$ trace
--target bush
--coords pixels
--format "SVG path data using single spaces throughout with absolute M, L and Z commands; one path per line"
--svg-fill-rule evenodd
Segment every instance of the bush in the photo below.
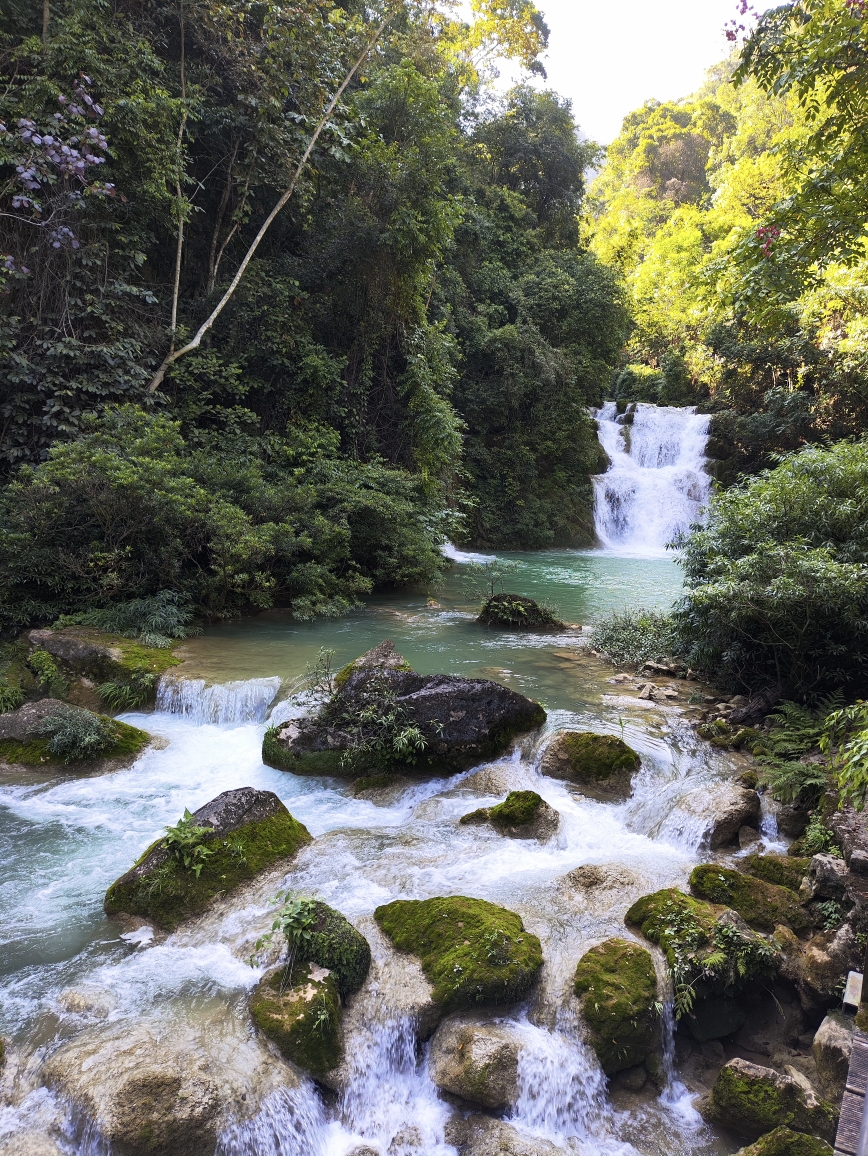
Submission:
M 69 706 L 57 707 L 56 712 L 46 717 L 34 730 L 33 734 L 48 737 L 48 748 L 51 753 L 60 757 L 65 763 L 81 762 L 97 758 L 117 743 L 117 735 L 109 722 L 86 710 Z
M 663 660 L 677 652 L 677 642 L 671 617 L 658 611 L 642 609 L 625 609 L 622 613 L 614 612 L 596 624 L 593 631 L 592 640 L 595 650 L 616 665 L 640 665 L 645 662 Z
M 779 466 L 712 498 L 708 524 L 685 540 L 683 558 L 688 588 L 675 613 L 676 627 L 691 666 L 706 671 L 724 686 L 751 689 L 774 682 L 790 698 L 798 699 L 848 686 L 864 687 L 868 678 L 868 442 L 841 443 L 828 449 L 807 448 L 786 458 Z
M 148 647 L 169 648 L 174 640 L 182 639 L 201 632 L 200 628 L 190 625 L 195 612 L 190 596 L 173 590 L 162 590 L 155 595 L 77 614 L 62 616 L 54 625 L 54 630 L 75 625 L 91 626 L 103 631 L 137 639 Z
M 0 713 L 5 713 L 16 710 L 24 703 L 24 693 L 19 689 L 0 684 Z

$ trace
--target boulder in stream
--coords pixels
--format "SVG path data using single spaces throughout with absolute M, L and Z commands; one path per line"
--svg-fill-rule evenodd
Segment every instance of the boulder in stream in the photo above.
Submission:
M 26 703 L 17 710 L 0 714 L 0 770 L 55 768 L 70 772 L 102 772 L 118 770 L 133 763 L 152 738 L 148 733 L 124 723 L 53 698 L 47 698 L 34 702 Z
M 660 1042 L 660 1031 L 655 1006 L 658 998 L 656 972 L 651 954 L 638 944 L 616 937 L 598 945 L 584 955 L 577 966 L 573 989 L 581 999 L 583 1016 L 591 1031 L 590 1041 L 606 1076 L 642 1064 Z
M 562 630 L 567 627 L 548 607 L 541 605 L 532 598 L 506 593 L 498 593 L 487 599 L 481 608 L 477 621 L 487 626 L 500 627 L 506 629 Z
M 336 691 L 314 717 L 292 721 L 270 729 L 263 740 L 263 760 L 269 765 L 301 773 L 325 773 L 355 777 L 381 771 L 412 773 L 453 773 L 499 756 L 516 735 L 541 727 L 547 716 L 540 705 L 496 682 L 448 675 L 421 675 L 410 670 L 390 642 L 382 644 L 339 673 Z
M 802 905 L 797 894 L 788 888 L 712 863 L 697 865 L 690 874 L 690 888 L 695 897 L 724 905 L 736 911 L 748 925 L 758 930 L 771 931 L 781 923 L 798 933 L 808 930 L 812 925 L 812 921 Z
M 446 1125 L 446 1141 L 457 1149 L 459 1156 L 563 1156 L 564 1150 L 547 1140 L 521 1132 L 506 1122 L 480 1114 L 475 1114 L 465 1118 L 455 1117 Z
M 758 1137 L 780 1126 L 785 1126 L 797 1132 L 809 1133 L 830 1141 L 834 1139 L 838 1114 L 833 1106 L 821 1100 L 793 1077 L 739 1058 L 732 1059 L 720 1070 L 709 1098 L 703 1109 L 703 1114 L 707 1120 L 749 1137 Z
M 632 789 L 632 776 L 641 766 L 640 756 L 621 739 L 615 736 L 581 732 L 562 732 L 546 747 L 540 766 L 541 774 L 573 783 L 590 796 L 605 801 L 629 797 Z
M 490 808 L 481 808 L 460 818 L 461 825 L 489 824 L 500 834 L 516 838 L 547 840 L 556 832 L 559 824 L 559 814 L 534 791 L 511 791 L 503 803 Z
M 736 1156 L 833 1156 L 833 1149 L 825 1140 L 781 1126 L 766 1134 L 748 1147 L 740 1149 Z
M 380 928 L 400 950 L 417 955 L 428 980 L 432 984 L 434 1001 L 446 1009 L 513 1003 L 523 998 L 532 987 L 542 963 L 540 939 L 525 930 L 519 915 L 483 900 L 460 896 L 422 900 L 400 900 L 378 907 L 374 914 Z
M 171 931 L 183 920 L 203 911 L 216 894 L 224 894 L 281 860 L 287 859 L 313 840 L 306 828 L 293 817 L 275 794 L 247 787 L 225 792 L 194 812 L 187 826 L 207 829 L 196 841 L 208 854 L 196 860 L 189 855 L 193 846 L 172 848 L 166 836 L 159 839 L 147 849 L 136 864 L 108 888 L 104 903 L 105 914 L 141 916 Z
M 432 1080 L 437 1087 L 464 1100 L 496 1112 L 504 1111 L 516 1103 L 518 1096 L 518 1069 L 519 1039 L 507 1024 L 464 1022 L 450 1018 L 440 1026 L 432 1039 L 429 1054 L 429 1069 Z
M 336 977 L 329 969 L 310 963 L 297 963 L 292 968 L 282 966 L 267 974 L 258 985 L 250 1001 L 251 1015 L 263 1034 L 275 1043 L 284 1056 L 315 1076 L 320 1076 L 336 1068 L 342 1060 L 341 1024 L 342 1012 Z
M 769 883 L 788 888 L 798 894 L 802 881 L 808 872 L 811 862 L 810 858 L 771 854 L 750 854 L 740 861 L 740 867 L 745 872 Z

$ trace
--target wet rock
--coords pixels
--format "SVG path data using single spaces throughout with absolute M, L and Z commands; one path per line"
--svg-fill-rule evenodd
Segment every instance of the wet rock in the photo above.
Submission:
M 774 813 L 777 821 L 778 829 L 782 834 L 795 840 L 804 834 L 809 820 L 809 813 L 804 804 L 793 803 L 791 804 L 775 804 Z
M 420 675 L 409 669 L 390 644 L 383 644 L 352 665 L 335 694 L 314 718 L 295 720 L 267 732 L 263 744 L 263 759 L 267 764 L 301 773 L 357 774 L 384 770 L 411 773 L 453 773 L 502 754 L 516 735 L 540 727 L 546 719 L 542 706 L 495 682 L 444 675 Z M 387 709 L 399 713 L 406 725 L 419 727 L 426 744 L 409 763 L 394 759 L 388 765 L 377 747 L 364 748 L 366 739 L 382 737 L 375 724 L 364 720 L 367 712 Z M 351 751 L 359 752 L 350 760 L 345 757 Z
M 203 911 L 218 892 L 224 894 L 281 860 L 289 858 L 312 840 L 306 827 L 293 818 L 275 794 L 247 787 L 222 793 L 192 814 L 196 825 L 210 828 L 213 833 L 203 843 L 212 853 L 203 862 L 198 875 L 172 854 L 165 840 L 161 838 L 147 850 L 135 866 L 113 883 L 106 893 L 104 908 L 109 916 L 119 913 L 142 916 L 167 929 L 173 929 L 184 919 Z
M 643 1065 L 639 1065 L 634 1067 L 625 1069 L 618 1072 L 615 1078 L 615 1082 L 621 1089 L 635 1093 L 641 1091 L 647 1083 L 649 1076 L 647 1071 Z
M 713 849 L 723 846 L 733 841 L 742 825 L 756 826 L 760 815 L 760 798 L 756 791 L 744 788 L 731 782 L 714 792 L 709 801 L 713 808 L 706 835 L 708 846 Z
M 46 1134 L 31 1131 L 16 1134 L 0 1141 L 0 1156 L 65 1156 L 64 1152 L 53 1138 Z
M 487 626 L 493 626 L 508 629 L 563 630 L 567 627 L 549 609 L 530 598 L 514 594 L 500 593 L 486 600 L 481 609 L 477 621 Z
M 703 1113 L 710 1122 L 730 1128 L 741 1135 L 757 1138 L 781 1125 L 799 1132 L 809 1132 L 829 1140 L 834 1139 L 837 1117 L 836 1109 L 806 1090 L 792 1077 L 736 1057 L 721 1068 Z
M 525 1135 L 505 1122 L 481 1115 L 472 1115 L 465 1119 L 454 1117 L 446 1126 L 446 1142 L 456 1147 L 460 1156 L 563 1156 L 563 1150 L 546 1140 Z
M 85 772 L 105 773 L 131 765 L 151 741 L 151 736 L 145 731 L 54 698 L 45 698 L 35 702 L 26 703 L 17 710 L 0 714 L 0 769 L 53 766 L 72 773 Z M 88 723 L 102 745 L 94 749 L 93 757 L 82 759 L 73 756 L 68 746 L 58 750 L 46 728 L 50 720 L 65 716 Z
M 505 761 L 484 767 L 473 772 L 462 780 L 461 787 L 462 791 L 469 791 L 488 796 L 504 795 L 516 789 L 521 789 L 523 781 L 523 773 L 520 766 L 512 761 Z
M 752 1002 L 749 1007 L 749 1015 L 745 1024 L 736 1037 L 737 1046 L 747 1051 L 770 1057 L 786 1053 L 787 1048 L 796 1046 L 806 1023 L 798 999 L 794 1000 L 790 991 L 778 984 L 761 1002 Z
M 501 834 L 515 838 L 525 838 L 545 841 L 556 833 L 559 823 L 559 814 L 534 791 L 515 791 L 510 793 L 504 802 L 491 808 L 483 808 L 463 816 L 459 822 L 464 825 L 489 824 Z
M 353 797 L 363 799 L 380 806 L 391 806 L 414 781 L 408 776 L 387 773 L 377 774 L 360 777 L 353 782 Z
M 754 827 L 744 826 L 738 830 L 738 841 L 740 849 L 744 850 L 757 845 L 760 841 L 760 837 L 759 833 Z
M 682 1019 L 693 1039 L 700 1043 L 706 1043 L 730 1036 L 740 1029 L 745 1022 L 745 1012 L 733 998 L 711 995 L 697 1001 L 691 1011 Z
M 818 898 L 839 899 L 843 898 L 849 873 L 846 864 L 841 858 L 827 854 L 820 854 L 812 856 L 807 876 L 807 880 L 801 893 L 805 899 Z
M 771 854 L 752 854 L 742 860 L 740 866 L 743 871 L 769 883 L 788 888 L 797 895 L 803 879 L 807 873 L 810 866 L 811 859 Z
M 399 950 L 412 953 L 419 958 L 423 971 L 433 987 L 433 999 L 444 1008 L 456 1009 L 487 1004 L 513 1003 L 525 996 L 533 985 L 542 962 L 541 946 L 537 937 L 525 931 L 519 915 L 486 901 L 459 896 L 416 901 L 399 900 L 379 907 L 373 912 L 378 925 Z
M 862 961 L 862 953 L 859 949 L 852 927 L 847 923 L 834 931 L 822 932 L 811 939 L 806 946 L 802 957 L 799 990 L 805 1007 L 823 1008 L 840 1001 L 840 985 L 850 970 L 860 970 Z
M 516 1104 L 518 1093 L 518 1067 L 519 1041 L 516 1035 L 508 1026 L 488 1023 L 467 1023 L 451 1019 L 441 1024 L 430 1043 L 429 1068 L 432 1080 L 437 1087 L 462 1099 L 493 1111 L 503 1111 Z
M 659 1026 L 654 1007 L 658 997 L 656 976 L 653 960 L 649 952 L 637 944 L 623 939 L 610 939 L 586 952 L 578 964 L 574 980 L 574 990 L 582 1002 L 583 1016 L 590 1029 L 589 1041 L 607 1075 L 642 1064 L 659 1043 Z
M 561 732 L 546 748 L 540 764 L 541 773 L 550 777 L 568 781 L 580 787 L 584 793 L 604 801 L 628 797 L 632 790 L 632 775 L 641 768 L 640 756 L 621 739 L 610 735 L 601 735 L 585 732 Z
M 84 1032 L 56 1052 L 43 1067 L 44 1081 L 74 1102 L 94 1120 L 105 1139 L 126 1156 L 213 1156 L 219 1132 L 232 1119 L 242 1119 L 254 1115 L 267 1095 L 281 1087 L 298 1087 L 299 1077 L 262 1042 L 250 1037 L 243 1022 L 220 1009 L 210 1020 L 202 1014 L 194 1023 L 181 1023 L 177 1019 L 121 1021 Z
M 337 1067 L 342 1059 L 341 1026 L 342 1012 L 338 987 L 334 975 L 330 970 L 311 963 L 302 963 L 291 968 L 281 967 L 263 977 L 252 996 L 249 1007 L 254 1021 L 266 1037 L 274 1042 L 285 1057 L 315 1076 L 320 1076 Z
M 746 704 L 735 707 L 730 717 L 730 722 L 745 726 L 754 726 L 760 724 L 769 713 L 776 707 L 783 697 L 780 687 L 772 686 L 751 697 Z
M 804 931 L 811 927 L 811 921 L 801 904 L 797 895 L 791 890 L 716 864 L 700 864 L 690 874 L 690 885 L 692 893 L 699 898 L 729 907 L 737 912 L 753 928 L 770 932 L 778 923 L 788 926 L 797 932 Z
M 796 1132 L 786 1127 L 780 1127 L 763 1136 L 753 1144 L 745 1148 L 740 1149 L 736 1156 L 833 1156 L 833 1148 L 822 1139 L 800 1132 Z
M 853 1018 L 838 1012 L 832 1012 L 826 1016 L 815 1035 L 812 1044 L 812 1051 L 823 1093 L 830 1102 L 839 1102 L 843 1097 L 852 1049 L 855 1027 Z

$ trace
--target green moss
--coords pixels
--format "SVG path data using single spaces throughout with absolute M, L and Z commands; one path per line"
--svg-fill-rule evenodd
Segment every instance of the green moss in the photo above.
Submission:
M 253 878 L 261 871 L 282 859 L 290 857 L 313 840 L 307 829 L 284 809 L 269 818 L 245 825 L 225 836 L 215 836 L 206 844 L 214 852 L 205 862 L 198 877 L 172 857 L 141 878 L 123 876 L 108 888 L 103 907 L 109 916 L 122 912 L 147 918 L 170 930 L 174 929 L 182 920 L 203 911 L 217 894 L 225 893 Z M 159 840 L 146 850 L 136 865 L 140 865 L 163 840 Z
M 736 1156 L 833 1156 L 833 1148 L 822 1139 L 795 1131 L 782 1125 L 763 1136 L 753 1144 L 739 1152 Z
M 758 1137 L 783 1125 L 797 1132 L 807 1132 L 833 1140 L 838 1114 L 831 1105 L 821 1101 L 811 1108 L 807 1105 L 804 1092 L 799 1085 L 791 1081 L 777 1082 L 772 1075 L 766 1076 L 745 1072 L 745 1066 L 734 1062 L 723 1067 L 718 1075 L 711 1093 L 708 1112 L 710 1118 L 744 1135 Z
M 466 814 L 459 819 L 459 825 L 481 825 L 489 823 L 490 812 L 490 808 L 481 808 Z
M 34 737 L 22 741 L 10 739 L 0 740 L 0 761 L 12 764 L 30 766 L 53 765 L 64 765 L 63 759 L 49 750 L 49 737 Z M 117 758 L 138 753 L 150 742 L 151 736 L 146 732 L 119 721 L 103 716 L 98 716 L 111 727 L 118 740 L 99 755 L 97 761 Z
M 322 1075 L 338 1066 L 342 1058 L 341 1033 L 341 1006 L 337 983 L 333 973 L 317 979 L 311 964 L 300 964 L 293 968 L 291 982 L 286 970 L 282 969 L 260 983 L 250 1000 L 251 1015 L 260 1030 L 275 1043 L 285 1057 L 315 1075 Z
M 432 986 L 434 1000 L 450 1009 L 486 1004 L 512 1003 L 524 997 L 530 989 L 542 964 L 541 946 L 537 937 L 525 931 L 518 915 L 486 901 L 460 896 L 417 901 L 399 900 L 377 908 L 374 913 L 379 926 L 400 950 L 416 954 Z
M 265 731 L 262 747 L 262 761 L 268 766 L 301 774 L 345 776 L 348 772 L 341 762 L 341 752 L 331 750 L 307 753 L 301 756 L 289 751 L 280 744 L 277 739 L 278 727 L 271 727 Z
M 308 961 L 328 969 L 334 974 L 340 995 L 345 996 L 359 990 L 367 977 L 371 961 L 370 947 L 365 937 L 339 912 L 317 900 L 316 905 L 317 919 L 304 949 Z
M 514 791 L 509 794 L 504 802 L 489 809 L 489 818 L 493 825 L 499 829 L 519 827 L 532 823 L 536 817 L 543 802 L 542 798 L 537 793 L 530 791 Z
M 637 771 L 641 764 L 640 756 L 621 739 L 614 736 L 575 732 L 562 735 L 562 743 L 568 754 L 573 771 L 582 778 L 598 782 L 605 782 L 619 772 L 631 773 Z
M 803 877 L 808 873 L 811 858 L 779 855 L 767 855 L 751 854 L 741 861 L 742 868 L 745 872 L 769 883 L 788 888 L 797 894 Z
M 575 993 L 583 999 L 582 1008 L 584 1017 L 591 1030 L 591 1042 L 605 1073 L 609 1075 L 643 1062 L 653 1051 L 659 1035 L 655 1006 L 657 998 L 657 982 L 653 961 L 648 951 L 636 944 L 622 939 L 611 939 L 590 950 L 578 963 L 574 983 Z
M 736 911 L 752 927 L 770 932 L 777 924 L 783 924 L 798 932 L 806 930 L 811 926 L 811 921 L 793 890 L 714 864 L 702 864 L 695 867 L 690 876 L 691 891 L 699 898 L 725 905 Z

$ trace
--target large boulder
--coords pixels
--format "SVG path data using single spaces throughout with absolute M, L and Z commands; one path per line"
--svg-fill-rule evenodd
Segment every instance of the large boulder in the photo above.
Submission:
M 770 854 L 750 854 L 741 861 L 740 866 L 743 871 L 769 883 L 788 888 L 798 894 L 802 882 L 808 871 L 811 862 L 810 858 Z
M 581 999 L 583 1016 L 590 1030 L 590 1041 L 607 1076 L 641 1063 L 659 1046 L 659 1025 L 655 1009 L 658 996 L 655 968 L 650 953 L 638 944 L 622 939 L 610 939 L 586 952 L 578 964 L 574 980 L 574 990 Z
M 817 898 L 841 900 L 845 894 L 850 873 L 844 861 L 838 856 L 822 853 L 812 856 L 806 879 L 803 883 L 802 892 L 806 898 Z
M 694 868 L 690 876 L 691 892 L 699 898 L 727 906 L 734 910 L 752 927 L 760 930 L 771 931 L 779 924 L 791 927 L 797 933 L 811 928 L 811 920 L 801 904 L 798 895 L 788 888 L 715 864 L 701 864 Z
M 477 621 L 487 626 L 493 626 L 508 629 L 565 630 L 565 623 L 559 620 L 550 609 L 527 597 L 505 593 L 498 593 L 487 599 L 481 609 Z
M 194 812 L 192 819 L 195 826 L 211 831 L 201 842 L 210 854 L 198 862 L 185 865 L 180 855 L 174 854 L 165 836 L 152 844 L 133 867 L 108 888 L 103 907 L 109 916 L 123 914 L 144 917 L 171 931 L 184 919 L 202 912 L 217 893 L 225 894 L 281 860 L 287 859 L 313 840 L 306 828 L 293 817 L 275 794 L 247 787 L 225 792 Z
M 342 1011 L 336 977 L 330 970 L 311 963 L 299 963 L 292 967 L 282 966 L 267 974 L 260 982 L 250 1000 L 250 1010 L 253 1019 L 264 1035 L 274 1042 L 284 1056 L 315 1076 L 321 1076 L 337 1067 L 342 1059 L 341 1023 Z
M 222 1008 L 211 1017 L 202 1014 L 189 1024 L 173 1018 L 116 1022 L 86 1031 L 56 1051 L 42 1068 L 45 1081 L 90 1116 L 115 1152 L 131 1156 L 213 1156 L 219 1133 L 232 1120 L 253 1116 L 265 1098 L 280 1087 L 298 1087 L 300 1077 L 265 1044 L 249 1034 L 243 1022 Z
M 416 954 L 433 989 L 433 999 L 445 1009 L 514 1003 L 528 994 L 543 962 L 539 938 L 525 931 L 519 915 L 485 901 L 460 895 L 424 900 L 398 900 L 377 908 L 373 914 L 380 928 L 399 950 Z
M 152 739 L 145 731 L 54 698 L 45 698 L 37 701 L 26 703 L 16 710 L 0 714 L 0 767 L 32 768 L 53 767 L 71 772 L 100 772 L 113 771 L 132 764 Z M 81 750 L 83 737 L 91 752 L 82 756 Z
M 759 1137 L 781 1125 L 796 1131 L 814 1134 L 830 1141 L 834 1139 L 838 1113 L 832 1105 L 820 1100 L 793 1077 L 736 1057 L 728 1062 L 719 1073 L 704 1111 L 707 1120 L 749 1137 Z
M 632 777 L 642 764 L 639 755 L 621 739 L 615 736 L 581 732 L 561 732 L 546 748 L 540 764 L 541 773 L 550 777 L 568 781 L 580 787 L 585 794 L 606 801 L 628 797 L 632 789 Z
M 440 1025 L 432 1040 L 429 1055 L 429 1069 L 432 1080 L 439 1089 L 495 1112 L 505 1111 L 516 1103 L 518 1095 L 518 1069 L 519 1039 L 507 1025 L 488 1023 L 468 1023 L 450 1019 Z
M 794 1131 L 789 1128 L 782 1126 L 768 1133 L 746 1148 L 740 1149 L 736 1156 L 833 1156 L 833 1149 L 827 1142 L 817 1137 Z
M 495 682 L 448 675 L 421 675 L 411 671 L 390 645 L 382 644 L 338 676 L 339 688 L 314 717 L 293 721 L 267 731 L 263 744 L 263 760 L 270 765 L 295 772 L 360 775 L 376 770 L 411 770 L 417 773 L 453 773 L 500 755 L 516 735 L 540 727 L 547 718 L 542 706 Z M 408 728 L 418 728 L 424 745 L 408 750 L 390 739 Z M 385 727 L 381 721 L 388 716 L 393 721 Z M 374 664 L 371 657 L 379 653 L 380 657 Z
M 457 1149 L 459 1156 L 563 1156 L 564 1150 L 547 1140 L 525 1134 L 503 1121 L 479 1114 L 464 1118 L 455 1116 L 446 1126 L 446 1141 Z
M 812 1045 L 812 1050 L 823 1094 L 831 1102 L 840 1102 L 844 1093 L 848 1072 L 854 1037 L 855 1025 L 853 1018 L 838 1012 L 831 1012 L 826 1016 L 816 1033 Z
M 829 1007 L 839 1002 L 841 986 L 849 971 L 861 969 L 863 956 L 852 928 L 848 923 L 837 929 L 820 933 L 809 940 L 803 952 L 798 986 L 805 1009 Z
M 460 818 L 460 824 L 489 824 L 500 834 L 515 838 L 537 839 L 544 842 L 556 832 L 559 824 L 559 814 L 534 791 L 512 791 L 504 802 L 490 808 L 481 808 Z
M 845 862 L 857 871 L 868 859 L 868 812 L 856 810 L 851 803 L 844 803 L 831 809 L 825 820 L 843 854 Z M 860 862 L 852 865 L 854 852 Z
M 760 816 L 761 804 L 757 792 L 734 783 L 728 783 L 712 795 L 713 809 L 706 835 L 709 848 L 714 849 L 732 842 L 737 836 L 739 829 L 744 826 L 756 826 Z

